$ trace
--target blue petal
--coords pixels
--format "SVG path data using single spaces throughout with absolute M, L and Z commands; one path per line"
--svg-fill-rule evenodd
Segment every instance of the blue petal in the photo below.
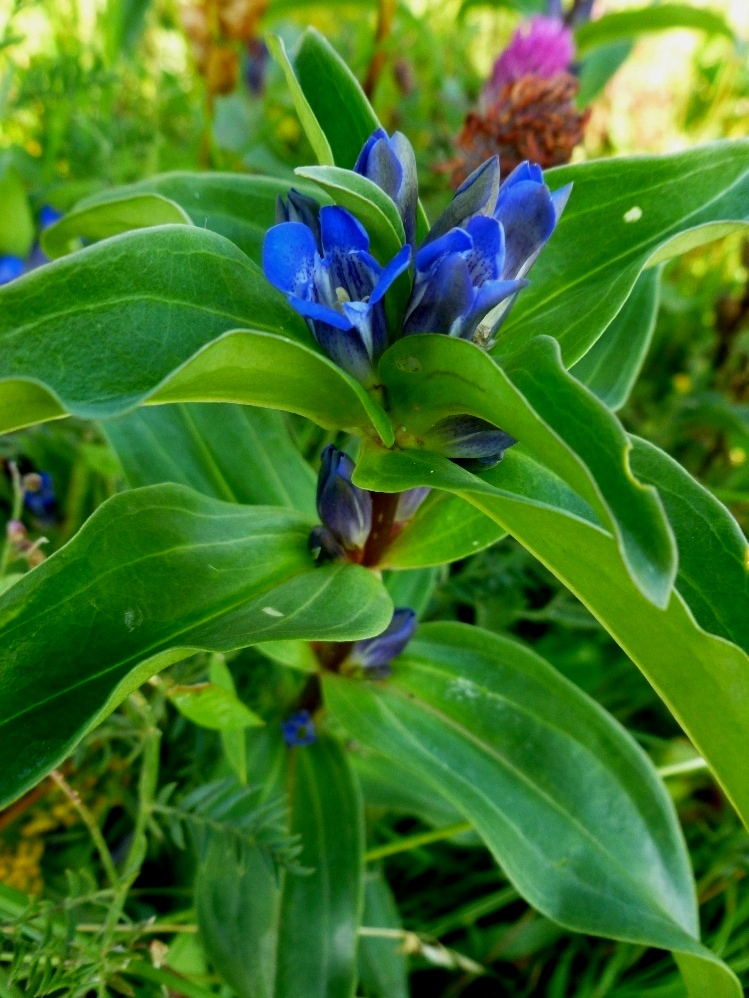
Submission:
M 570 183 L 552 193 L 551 198 L 554 206 L 556 222 L 558 222 L 566 206 L 572 191 L 573 185 L 574 184 Z
M 452 335 L 461 335 L 463 323 L 469 315 L 474 303 L 475 293 L 465 259 L 460 255 L 454 254 L 445 257 L 430 274 L 420 287 L 415 290 L 403 328 L 403 335 L 419 333 L 436 333 Z
M 556 224 L 556 217 L 551 195 L 547 187 L 530 181 L 521 181 L 500 190 L 495 216 L 504 227 L 506 250 L 505 262 L 502 276 L 509 279 L 525 275 L 538 252 L 551 235 Z
M 462 334 L 464 338 L 471 338 L 478 327 L 487 317 L 491 317 L 491 327 L 481 339 L 485 343 L 505 316 L 505 311 L 500 315 L 489 316 L 501 303 L 513 297 L 529 283 L 525 279 L 517 280 L 493 280 L 485 282 L 478 291 L 470 315 L 466 320 Z
M 321 468 L 318 480 L 316 501 L 318 513 L 323 524 L 340 544 L 348 550 L 362 549 L 370 533 L 372 520 L 372 502 L 370 493 L 352 484 L 351 479 L 355 466 L 348 456 L 332 446 L 327 446 L 321 457 Z
M 507 189 L 515 184 L 519 182 L 530 182 L 543 184 L 543 173 L 540 166 L 526 160 L 519 164 L 508 176 L 501 185 L 501 189 Z
M 415 242 L 416 219 L 418 200 L 418 179 L 416 161 L 413 148 L 407 137 L 400 132 L 395 132 L 390 141 L 391 146 L 397 157 L 402 170 L 402 178 L 401 185 L 395 200 L 402 219 L 407 243 L 414 246 Z
M 263 246 L 263 270 L 270 283 L 283 292 L 301 297 L 307 297 L 311 286 L 317 257 L 317 249 L 315 237 L 308 227 L 298 222 L 286 222 L 271 227 L 266 234 Z
M 299 314 L 314 322 L 323 322 L 342 330 L 347 330 L 351 328 L 351 323 L 343 313 L 320 303 L 289 295 L 289 302 Z
M 503 229 L 494 217 L 478 216 L 468 223 L 467 231 L 473 242 L 472 251 L 466 256 L 473 285 L 480 288 L 486 281 L 495 281 L 502 272 L 505 255 L 505 239 Z
M 416 487 L 400 493 L 397 505 L 395 519 L 396 523 L 402 524 L 411 519 L 431 490 L 429 487 Z
M 320 219 L 322 243 L 325 254 L 340 253 L 346 254 L 355 251 L 369 251 L 369 238 L 366 231 L 362 225 L 350 212 L 336 205 L 322 207 L 320 214 Z
M 0 285 L 6 284 L 22 275 L 25 271 L 25 266 L 24 262 L 21 258 L 10 255 L 0 256 Z
M 451 229 L 463 225 L 474 216 L 481 214 L 491 215 L 494 211 L 499 185 L 499 159 L 495 155 L 475 170 L 458 189 L 451 203 L 437 220 L 424 241 L 424 245 L 443 235 Z
M 404 245 L 396 255 L 381 272 L 374 290 L 370 298 L 370 303 L 375 304 L 380 301 L 397 278 L 401 276 L 410 267 L 412 251 L 410 245 Z
M 368 161 L 371 150 L 378 141 L 387 140 L 387 132 L 381 127 L 374 131 L 367 140 L 361 150 L 354 166 L 353 171 L 361 175 L 366 175 Z
M 444 235 L 420 248 L 415 259 L 417 272 L 425 273 L 441 258 L 449 254 L 466 252 L 472 248 L 473 243 L 466 230 L 459 228 L 453 228 Z
M 330 359 L 354 378 L 366 385 L 376 384 L 376 377 L 372 356 L 359 328 L 351 327 L 345 330 L 324 322 L 314 322 L 312 329 L 315 339 Z M 351 320 L 345 319 L 347 324 Z
M 497 454 L 514 445 L 517 441 L 503 430 L 480 418 L 468 415 L 447 417 L 434 426 L 425 437 L 425 444 L 436 452 L 453 459 L 477 459 L 488 458 L 495 459 Z

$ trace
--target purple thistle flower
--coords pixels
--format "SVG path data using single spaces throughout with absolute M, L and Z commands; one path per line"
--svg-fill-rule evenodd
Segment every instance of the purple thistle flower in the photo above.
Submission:
M 527 75 L 535 75 L 546 79 L 568 70 L 574 58 L 575 49 L 572 31 L 559 18 L 537 15 L 517 29 L 510 42 L 495 63 L 484 93 L 485 99 L 490 100 L 496 95 L 504 84 L 513 82 Z

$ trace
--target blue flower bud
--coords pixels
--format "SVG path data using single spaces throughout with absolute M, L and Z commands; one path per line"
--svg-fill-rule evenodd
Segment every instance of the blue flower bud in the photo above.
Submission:
M 447 417 L 436 424 L 424 437 L 424 445 L 430 450 L 457 461 L 470 470 L 485 470 L 497 464 L 503 457 L 506 450 L 518 441 L 503 430 L 480 418 L 468 415 Z
M 40 228 L 44 231 L 63 217 L 63 213 L 58 211 L 49 205 L 44 205 L 41 209 L 39 219 Z
M 0 285 L 6 284 L 22 275 L 25 271 L 25 263 L 21 258 L 11 255 L 0 256 Z
M 457 190 L 451 202 L 431 228 L 423 244 L 425 245 L 444 235 L 455 227 L 463 227 L 473 218 L 480 215 L 491 216 L 495 207 L 500 184 L 500 169 L 498 156 L 494 156 L 486 161 L 467 177 Z
M 406 245 L 384 269 L 369 253 L 369 238 L 364 228 L 352 214 L 337 206 L 325 206 L 319 212 L 320 242 L 311 226 L 297 221 L 282 222 L 267 231 L 263 248 L 263 268 L 269 282 L 286 294 L 290 303 L 307 321 L 312 334 L 326 354 L 338 365 L 365 384 L 376 385 L 376 364 L 388 343 L 387 327 L 383 300 L 388 288 L 410 265 L 411 247 Z
M 322 455 L 317 487 L 317 508 L 323 527 L 314 529 L 310 539 L 311 545 L 317 545 L 332 557 L 340 557 L 346 552 L 357 552 L 363 549 L 372 527 L 372 500 L 369 492 L 354 485 L 351 480 L 355 466 L 348 456 L 331 445 L 326 448 Z
M 291 715 L 281 723 L 281 730 L 284 741 L 288 748 L 307 746 L 315 742 L 317 737 L 313 720 L 308 710 L 299 710 Z
M 23 479 L 24 495 L 24 505 L 34 517 L 42 523 L 50 525 L 54 522 L 57 501 L 51 476 L 46 470 L 39 473 L 26 474 Z
M 411 519 L 431 490 L 429 487 L 418 487 L 407 490 L 399 495 L 394 521 L 401 525 Z
M 400 132 L 395 132 L 391 138 L 381 127 L 375 131 L 367 141 L 361 151 L 354 167 L 354 172 L 363 175 L 376 184 L 392 199 L 398 209 L 403 222 L 407 244 L 414 245 L 418 196 L 418 181 L 415 156 L 410 141 Z
M 394 611 L 392 619 L 386 630 L 376 637 L 355 642 L 347 660 L 351 664 L 360 666 L 372 677 L 383 678 L 390 674 L 390 664 L 404 649 L 413 636 L 417 626 L 417 617 L 413 610 L 406 608 L 399 608 Z

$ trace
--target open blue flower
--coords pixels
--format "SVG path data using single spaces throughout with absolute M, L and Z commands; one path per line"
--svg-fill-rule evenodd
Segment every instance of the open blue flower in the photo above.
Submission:
M 281 723 L 282 736 L 288 748 L 307 746 L 315 742 L 317 737 L 314 722 L 308 710 L 304 709 L 293 713 Z
M 313 335 L 326 354 L 342 368 L 366 385 L 376 384 L 376 363 L 387 346 L 388 338 L 383 298 L 390 286 L 410 266 L 411 248 L 405 245 L 384 269 L 369 253 L 369 238 L 363 226 L 346 210 L 337 206 L 325 206 L 320 211 L 320 253 L 314 232 L 303 222 L 289 221 L 276 225 L 267 232 L 263 248 L 263 269 L 270 283 L 286 294 L 290 303 L 307 321 Z
M 418 181 L 415 154 L 410 142 L 401 132 L 395 132 L 390 138 L 383 128 L 379 128 L 369 138 L 362 149 L 354 167 L 354 172 L 363 175 L 379 186 L 394 202 L 402 219 L 407 243 L 414 245 L 418 196 Z
M 488 345 L 520 290 L 527 285 L 526 276 L 554 230 L 571 190 L 570 185 L 552 194 L 544 182 L 541 168 L 524 162 L 498 188 L 498 164 L 490 159 L 461 186 L 453 202 L 437 222 L 416 255 L 416 277 L 403 328 L 404 335 L 416 333 L 440 333 L 473 340 L 483 346 Z
M 57 501 L 52 478 L 49 472 L 43 471 L 39 473 L 34 472 L 24 475 L 22 480 L 24 505 L 39 522 L 48 526 L 54 522 L 57 505 Z

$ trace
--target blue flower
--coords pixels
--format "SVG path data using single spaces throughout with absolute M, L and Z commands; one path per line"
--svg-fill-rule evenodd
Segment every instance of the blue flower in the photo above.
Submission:
M 317 509 L 323 526 L 314 528 L 310 536 L 310 547 L 324 552 L 327 556 L 340 558 L 354 556 L 351 560 L 356 560 L 363 550 L 370 533 L 372 524 L 372 500 L 369 492 L 354 485 L 351 481 L 355 466 L 348 456 L 331 445 L 323 451 L 317 487 Z
M 392 619 L 386 630 L 376 637 L 355 642 L 347 659 L 347 663 L 359 666 L 373 678 L 383 678 L 390 674 L 390 663 L 402 652 L 413 636 L 417 626 L 417 619 L 414 611 L 407 608 L 399 608 L 394 611 Z
M 314 199 L 290 187 L 286 199 L 279 195 L 276 200 L 276 222 L 280 224 L 286 222 L 299 222 L 307 226 L 313 233 L 319 253 L 322 253 L 322 248 L 319 217 L 321 208 L 320 204 Z
M 308 710 L 299 710 L 291 715 L 281 723 L 282 736 L 287 747 L 301 747 L 309 745 L 316 741 L 316 734 L 313 720 Z
M 45 471 L 38 473 L 31 473 L 24 475 L 22 482 L 24 491 L 24 505 L 36 519 L 45 524 L 53 524 L 57 502 L 51 475 Z
M 304 223 L 291 221 L 276 225 L 267 232 L 263 248 L 263 268 L 270 283 L 286 294 L 291 305 L 306 318 L 312 334 L 327 355 L 346 371 L 367 385 L 376 384 L 376 363 L 387 345 L 388 337 L 383 298 L 390 286 L 410 265 L 411 249 L 405 245 L 384 270 L 369 253 L 369 238 L 363 226 L 346 210 L 337 206 L 325 206 L 320 211 L 320 247 L 312 229 Z
M 471 339 L 483 346 L 488 346 L 519 291 L 527 285 L 526 276 L 552 233 L 570 194 L 571 185 L 552 193 L 544 182 L 541 168 L 534 164 L 522 163 L 498 188 L 498 163 L 490 159 L 462 185 L 452 203 L 437 222 L 416 255 L 416 277 L 403 328 L 404 334 L 431 332 Z
M 363 175 L 380 187 L 394 202 L 402 219 L 407 243 L 414 246 L 418 197 L 418 180 L 415 156 L 410 141 L 400 132 L 396 132 L 389 138 L 384 129 L 379 128 L 369 138 L 362 149 L 354 167 L 354 172 Z
M 19 257 L 11 255 L 0 256 L 0 285 L 6 284 L 22 275 L 25 271 L 25 262 Z
M 63 213 L 58 211 L 49 205 L 44 205 L 41 209 L 39 217 L 40 230 L 44 230 L 48 228 L 63 217 Z

